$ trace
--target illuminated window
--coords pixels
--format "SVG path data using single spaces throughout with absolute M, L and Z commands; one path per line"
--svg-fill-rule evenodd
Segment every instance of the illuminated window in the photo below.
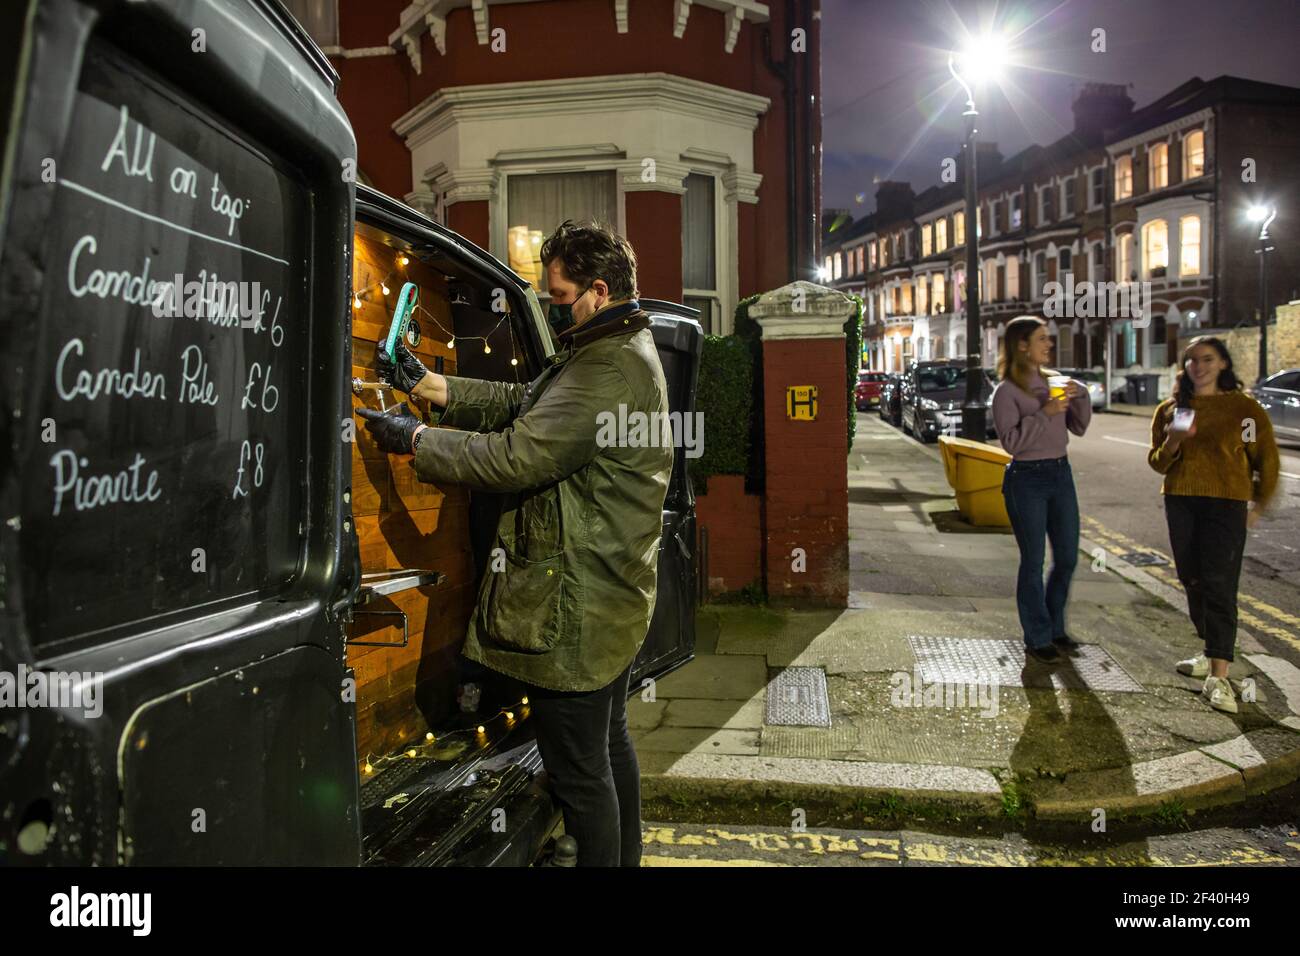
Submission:
M 964 212 L 954 212 L 953 219 L 953 244 L 958 246 L 963 245 L 965 241 L 964 230 Z
M 1132 169 L 1132 160 L 1130 156 L 1122 156 L 1115 160 L 1114 174 L 1115 200 L 1130 198 L 1133 192 Z
M 835 252 L 833 260 L 833 279 L 839 280 L 842 276 L 842 254 L 839 252 Z
M 1204 131 L 1196 130 L 1187 134 L 1183 140 L 1183 179 L 1192 179 L 1202 176 L 1205 172 L 1204 139 Z
M 885 238 L 879 239 L 879 257 L 880 267 L 883 269 L 888 267 L 889 260 L 888 251 L 888 244 Z
M 905 282 L 901 287 L 901 307 L 903 314 L 912 314 L 913 310 L 912 282 Z
M 873 272 L 877 267 L 877 248 L 876 243 L 873 241 L 868 244 L 868 251 L 870 268 Z
M 1200 249 L 1201 245 L 1200 236 L 1200 218 L 1195 215 L 1188 215 L 1181 218 L 1179 222 L 1180 250 L 1180 276 L 1194 276 L 1200 274 Z
M 1168 266 L 1168 228 L 1165 220 L 1155 220 L 1142 227 L 1142 246 L 1143 264 L 1146 276 L 1161 275 Z
M 532 285 L 538 292 L 546 294 L 545 275 L 540 258 L 542 241 L 565 219 L 613 222 L 617 219 L 617 185 L 614 171 L 598 171 L 551 174 L 509 175 L 507 194 L 507 243 L 509 267 Z
M 935 244 L 936 252 L 943 252 L 947 247 L 947 217 L 939 219 L 935 223 Z
M 1168 145 L 1162 143 L 1154 146 L 1150 149 L 1148 157 L 1149 161 L 1149 188 L 1153 190 L 1168 187 Z
M 1006 296 L 1008 300 L 1013 301 L 1018 300 L 1020 295 L 1019 282 L 1019 260 L 1013 257 L 1008 259 L 1006 265 Z
M 932 301 L 933 303 L 932 307 L 935 314 L 940 314 L 946 312 L 944 276 L 943 273 L 936 272 L 933 277 Z
M 857 265 L 856 272 L 861 275 L 865 270 L 864 258 L 865 254 L 863 245 L 856 248 L 856 261 Z
M 1116 282 L 1131 282 L 1132 270 L 1132 233 L 1126 233 L 1119 236 L 1116 243 Z
M 932 225 L 927 223 L 921 227 L 921 253 L 922 257 L 927 257 L 931 255 L 933 250 L 932 231 Z
M 929 315 L 929 284 L 928 279 L 924 276 L 919 276 L 916 280 L 916 284 L 915 295 L 918 315 Z

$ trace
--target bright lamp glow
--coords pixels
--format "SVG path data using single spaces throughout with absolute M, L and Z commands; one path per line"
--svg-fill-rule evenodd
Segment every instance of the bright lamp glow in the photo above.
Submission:
M 820 281 L 830 281 L 832 272 L 824 266 L 818 267 L 817 274 Z
M 1260 205 L 1252 205 L 1249 209 L 1247 214 L 1249 219 L 1254 222 L 1259 222 L 1266 218 L 1269 214 L 1269 210 L 1266 206 Z
M 987 33 L 970 39 L 956 56 L 956 67 L 966 81 L 976 86 L 998 81 L 1007 62 L 1007 43 L 1004 37 L 992 33 Z

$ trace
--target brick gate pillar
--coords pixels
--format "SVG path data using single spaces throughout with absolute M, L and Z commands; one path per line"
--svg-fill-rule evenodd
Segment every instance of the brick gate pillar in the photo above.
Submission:
M 762 328 L 765 471 L 764 513 L 767 594 L 772 603 L 846 607 L 848 598 L 847 443 L 848 393 L 844 325 L 855 309 L 852 300 L 841 293 L 801 280 L 764 294 L 749 307 L 749 314 Z M 813 395 L 806 389 L 815 389 L 815 410 L 805 401 Z

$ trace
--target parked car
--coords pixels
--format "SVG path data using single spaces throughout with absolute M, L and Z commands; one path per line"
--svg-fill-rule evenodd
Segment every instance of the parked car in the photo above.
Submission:
M 1300 369 L 1289 369 L 1275 373 L 1250 389 L 1251 393 L 1268 412 L 1276 435 L 1279 439 L 1300 440 Z
M 959 361 L 927 361 L 913 364 L 904 378 L 900 402 L 902 429 L 923 442 L 935 441 L 940 434 L 961 435 L 962 409 L 966 396 L 966 364 Z M 995 382 L 987 368 L 981 378 L 981 395 L 986 405 L 986 438 L 994 435 L 991 412 L 991 397 Z
M 878 411 L 881 419 L 896 427 L 901 424 L 901 408 L 900 404 L 903 375 L 899 373 L 887 373 L 886 381 L 882 384 Z
M 866 370 L 860 370 L 855 390 L 855 404 L 858 411 L 868 411 L 871 407 L 879 405 L 881 389 L 887 377 L 886 373 Z
M 1070 368 L 1062 368 L 1057 370 L 1060 374 L 1068 376 L 1086 386 L 1088 391 L 1093 411 L 1107 407 L 1108 402 L 1105 392 L 1104 373 L 1090 369 Z

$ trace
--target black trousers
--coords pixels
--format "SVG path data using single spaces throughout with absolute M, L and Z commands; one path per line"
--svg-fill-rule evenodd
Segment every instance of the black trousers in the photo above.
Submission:
M 607 687 L 591 692 L 562 692 L 526 685 L 536 732 L 538 748 L 563 813 L 565 832 L 577 841 L 577 866 L 640 866 L 642 844 L 639 767 L 627 726 L 626 703 L 632 664 Z
M 1237 629 L 1237 594 L 1247 532 L 1246 524 L 1247 502 L 1215 497 L 1166 495 L 1164 500 L 1170 539 L 1178 576 L 1187 596 L 1189 615 L 1206 648 L 1206 657 L 1232 661 Z

